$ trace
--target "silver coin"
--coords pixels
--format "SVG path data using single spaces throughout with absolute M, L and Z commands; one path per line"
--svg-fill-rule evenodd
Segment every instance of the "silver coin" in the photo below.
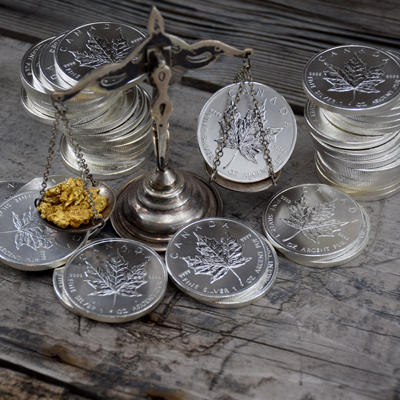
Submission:
M 116 238 L 97 240 L 77 251 L 65 266 L 64 275 L 64 292 L 73 307 L 79 314 L 99 321 L 113 323 L 129 321 L 139 318 L 153 310 L 161 301 L 166 291 L 168 276 L 164 263 L 157 253 L 140 243 L 132 240 Z
M 263 213 L 263 228 L 267 238 L 270 238 L 282 248 L 296 254 L 297 258 L 306 260 L 315 258 L 319 260 L 326 260 L 342 254 L 358 239 L 361 230 L 363 218 L 359 205 L 347 194 L 331 186 L 323 184 L 304 184 L 306 185 L 295 186 L 284 190 L 275 195 L 268 203 Z
M 223 218 L 209 218 L 194 222 L 179 230 L 170 241 L 167 247 L 165 258 L 168 272 L 173 282 L 186 293 L 197 299 L 204 300 L 210 304 L 215 301 L 224 302 L 234 301 L 240 297 L 248 295 L 261 287 L 265 282 L 266 277 L 265 272 L 270 260 L 270 255 L 260 235 L 247 226 L 239 222 Z
M 400 175 L 400 159 L 395 160 L 389 164 L 375 168 L 352 168 L 348 165 L 335 163 L 333 164 L 322 154 L 317 151 L 315 159 L 328 171 L 330 175 L 338 177 L 345 183 L 352 184 L 358 182 L 361 186 L 366 185 L 373 186 L 377 184 L 390 183 L 397 179 Z
M 315 147 L 320 153 L 329 154 L 336 157 L 358 162 L 363 162 L 372 161 L 380 158 L 395 151 L 397 151 L 400 146 L 400 134 L 398 134 L 386 142 L 378 146 L 365 149 L 351 149 L 343 148 L 332 146 L 319 139 L 317 135 L 315 135 L 313 131 L 309 131 L 312 141 Z
M 6 180 L 0 180 L 0 203 L 7 199 L 13 195 L 17 192 L 19 188 L 26 184 L 26 180 L 20 179 L 10 179 Z
M 269 171 L 264 158 L 264 148 L 261 143 L 249 84 L 245 83 L 241 99 L 238 105 L 238 111 L 234 118 L 233 129 L 227 129 L 225 118 L 229 112 L 237 92 L 239 84 L 232 84 L 221 89 L 212 96 L 205 104 L 200 114 L 198 124 L 198 141 L 201 152 L 208 166 L 213 168 L 217 145 L 222 139 L 224 129 L 229 130 L 228 137 L 218 168 L 218 174 L 224 179 L 242 183 L 258 182 L 269 177 Z M 279 172 L 286 163 L 291 155 L 295 145 L 297 134 L 297 127 L 295 117 L 285 98 L 268 86 L 258 83 L 254 83 L 254 87 L 259 104 L 265 132 L 269 142 L 268 146 L 274 170 Z
M 360 186 L 361 185 L 354 186 L 346 185 L 339 182 L 335 181 L 330 177 L 321 169 L 319 165 L 316 165 L 318 178 L 321 182 L 326 184 L 331 185 L 343 191 L 348 194 L 353 198 L 358 201 L 372 201 L 381 200 L 387 198 L 396 194 L 400 191 L 400 178 L 397 182 L 388 185 L 384 183 L 384 187 L 375 188 Z
M 354 45 L 345 45 L 325 50 L 312 57 L 304 68 L 303 77 L 303 85 L 306 95 L 319 106 L 327 110 L 338 113 L 351 115 L 362 114 L 373 114 L 378 113 L 393 106 L 400 93 L 400 65 L 398 60 L 387 52 L 370 46 Z
M 90 160 L 86 160 L 91 173 L 94 179 L 105 180 L 118 178 L 130 175 L 139 169 L 147 163 L 153 151 L 153 147 L 150 144 L 148 148 L 139 158 L 133 159 L 131 163 L 127 165 L 119 166 L 118 160 L 113 164 L 109 164 L 108 166 L 100 165 L 93 165 Z M 60 152 L 62 160 L 67 167 L 76 174 L 79 174 L 80 170 L 73 149 L 69 146 L 65 136 L 63 134 L 60 144 Z M 84 154 L 84 158 L 88 157 Z
M 393 127 L 385 127 L 381 126 L 378 128 L 374 129 L 357 126 L 349 123 L 337 116 L 340 114 L 330 112 L 326 110 L 322 110 L 325 117 L 330 123 L 340 129 L 344 130 L 353 134 L 360 135 L 372 136 L 376 135 L 380 136 L 393 133 L 394 132 L 399 133 L 399 123 Z
M 330 123 L 325 117 L 322 111 L 324 111 L 314 103 L 308 100 L 306 103 L 304 110 L 304 114 L 307 124 L 312 130 L 313 135 L 319 140 L 327 144 L 344 149 L 366 149 L 380 145 L 397 135 L 396 132 L 384 135 L 373 135 L 369 136 L 365 135 L 356 135 L 338 128 Z
M 266 272 L 265 271 L 266 278 L 263 278 L 263 285 L 246 295 L 234 299 L 224 300 L 216 300 L 212 302 L 207 302 L 202 299 L 197 300 L 211 306 L 221 308 L 237 308 L 246 306 L 254 303 L 266 295 L 272 287 L 274 283 L 277 276 L 278 270 L 278 259 L 274 247 L 263 237 L 265 243 L 267 247 L 268 257 L 269 263 L 268 261 Z
M 0 206 L 0 236 L 1 240 L 0 249 L 0 260 L 5 264 L 18 269 L 29 271 L 39 271 L 58 267 L 65 264 L 70 256 L 78 249 L 83 246 L 86 242 L 88 234 L 72 234 L 55 230 L 50 228 L 44 224 L 34 206 L 34 202 L 37 197 L 38 193 L 35 191 L 21 194 L 15 195 L 3 202 Z
M 68 299 L 65 294 L 65 290 L 64 275 L 65 267 L 63 266 L 64 267 L 59 267 L 54 269 L 52 278 L 53 286 L 56 295 L 59 300 L 64 307 L 70 311 L 71 311 L 75 310 L 71 303 Z
M 20 75 L 23 88 L 25 89 L 29 96 L 38 100 L 38 102 L 42 101 L 47 102 L 49 101 L 49 96 L 42 87 L 38 88 L 34 86 L 33 75 L 33 61 L 36 55 L 47 42 L 48 38 L 37 43 L 30 48 L 24 55 L 22 59 Z
M 55 63 L 56 71 L 64 81 L 73 86 L 85 75 L 102 65 L 122 61 L 137 46 L 146 38 L 145 34 L 139 30 L 131 26 L 120 23 L 104 22 L 97 22 L 78 27 L 65 34 L 58 43 L 55 54 Z M 145 76 L 139 76 L 131 80 L 130 85 L 140 82 Z
M 96 118 L 87 122 L 77 123 L 72 124 L 71 128 L 74 134 L 77 135 L 100 133 L 110 130 L 122 124 L 127 120 L 128 120 L 134 111 L 134 106 L 137 95 L 137 88 L 133 88 L 126 91 L 121 91 L 120 96 L 114 100 L 109 108 L 103 113 Z M 66 127 L 63 125 L 58 129 L 65 134 L 66 131 Z
M 275 243 L 277 250 L 281 252 L 284 256 L 292 261 L 305 266 L 321 268 L 339 266 L 348 263 L 360 255 L 364 250 L 369 240 L 370 226 L 369 218 L 364 209 L 360 207 L 363 218 L 363 223 L 361 227 L 359 236 L 353 245 L 349 246 L 343 254 L 328 259 L 308 258 L 307 259 L 298 257 L 296 253 L 284 249 Z

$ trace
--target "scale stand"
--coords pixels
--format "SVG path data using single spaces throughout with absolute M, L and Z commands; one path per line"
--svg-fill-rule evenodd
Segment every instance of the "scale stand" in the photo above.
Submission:
M 225 55 L 243 58 L 252 54 L 252 49 L 239 50 L 216 40 L 204 40 L 190 44 L 175 36 L 165 33 L 163 17 L 154 6 L 148 20 L 149 36 L 121 62 L 105 65 L 84 76 L 72 89 L 52 94 L 53 105 L 58 106 L 87 87 L 108 91 L 121 90 L 142 75 L 147 76 L 153 88 L 151 111 L 153 120 L 154 146 L 157 164 L 156 168 L 152 171 L 136 177 L 119 189 L 116 206 L 110 220 L 119 236 L 137 240 L 158 251 L 164 251 L 173 235 L 182 227 L 198 219 L 222 216 L 223 203 L 218 191 L 202 178 L 187 171 L 175 170 L 169 167 L 169 118 L 173 110 L 172 103 L 168 96 L 167 91 L 171 76 L 171 67 L 178 66 L 188 69 L 195 69 L 207 66 L 216 61 L 220 55 Z

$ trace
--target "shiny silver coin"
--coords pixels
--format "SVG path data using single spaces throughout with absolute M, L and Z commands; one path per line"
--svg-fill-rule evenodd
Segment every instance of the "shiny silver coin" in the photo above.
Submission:
M 394 162 L 399 158 L 400 154 L 400 144 L 398 147 L 388 152 L 380 157 L 375 159 L 362 161 L 363 160 L 354 160 L 349 157 L 333 155 L 326 152 L 322 153 L 325 160 L 331 165 L 337 164 L 339 170 L 345 166 L 351 169 L 362 169 L 373 170 L 390 164 Z
M 37 43 L 30 48 L 24 55 L 22 59 L 21 66 L 20 76 L 22 85 L 29 97 L 36 99 L 39 102 L 48 102 L 49 96 L 45 91 L 43 87 L 35 87 L 33 79 L 33 66 L 32 64 L 36 54 L 37 54 L 48 41 L 50 39 L 46 39 Z
M 400 62 L 389 53 L 374 47 L 358 45 L 343 45 L 323 51 L 311 58 L 303 70 L 303 85 L 306 95 L 315 103 L 326 110 L 337 113 L 350 115 L 365 114 L 375 114 L 392 107 L 397 100 L 400 93 Z
M 56 296 L 61 303 L 67 310 L 71 311 L 75 310 L 71 303 L 68 299 L 65 294 L 65 288 L 64 275 L 65 267 L 63 266 L 64 267 L 59 267 L 54 269 L 52 278 L 53 286 Z
M 81 104 L 81 109 L 77 112 L 71 111 L 71 107 L 67 107 L 67 117 L 72 127 L 84 123 L 89 123 L 99 118 L 106 113 L 106 112 L 116 100 L 116 97 L 111 97 L 99 103 L 90 108 L 87 104 Z M 30 108 L 40 116 L 51 122 L 52 120 L 54 123 L 56 110 L 52 104 L 46 103 L 39 103 L 34 99 L 30 97 L 29 102 Z M 24 98 L 26 95 L 23 87 L 21 93 L 22 102 L 25 103 L 26 101 Z
M 26 180 L 20 179 L 8 179 L 4 180 L 0 180 L 0 203 L 7 199 L 16 193 L 20 187 L 24 186 L 26 184 Z
M 370 223 L 369 218 L 364 209 L 360 207 L 363 217 L 363 223 L 360 232 L 359 236 L 356 242 L 346 250 L 346 252 L 339 256 L 328 259 L 321 260 L 315 259 L 306 259 L 297 257 L 295 253 L 286 250 L 277 246 L 277 250 L 281 252 L 284 256 L 292 261 L 297 263 L 303 265 L 311 267 L 324 268 L 338 266 L 345 264 L 351 261 L 357 257 L 363 252 L 365 248 L 368 243 L 370 231 Z
M 374 129 L 364 127 L 360 127 L 356 125 L 349 123 L 337 116 L 340 114 L 333 113 L 326 110 L 322 110 L 325 117 L 330 123 L 340 129 L 344 130 L 353 134 L 360 135 L 373 136 L 375 135 L 380 136 L 390 134 L 394 132 L 398 133 L 400 125 L 398 124 L 391 127 L 385 127 L 381 126 Z
M 342 149 L 338 147 L 332 146 L 319 139 L 317 135 L 315 135 L 313 131 L 309 131 L 313 143 L 315 147 L 320 153 L 327 154 L 340 158 L 348 160 L 355 161 L 365 162 L 381 158 L 388 154 L 398 150 L 400 146 L 400 134 L 398 134 L 388 141 L 378 146 L 365 149 Z
M 52 37 L 44 40 L 43 46 L 41 46 L 40 50 L 36 53 L 32 61 L 32 78 L 33 86 L 37 89 L 42 92 L 46 92 L 46 88 L 47 89 L 40 79 L 39 58 L 40 55 L 43 50 L 47 45 L 48 43 L 52 41 L 54 37 Z
M 358 185 L 356 186 L 352 186 L 339 183 L 341 182 L 334 181 L 331 177 L 327 176 L 325 172 L 316 164 L 317 173 L 318 177 L 321 182 L 326 184 L 331 185 L 343 191 L 351 196 L 357 201 L 372 201 L 381 200 L 392 196 L 400 191 L 400 179 L 396 182 L 392 184 L 377 188 L 366 187 Z
M 186 293 L 198 300 L 202 300 L 210 304 L 216 302 L 230 302 L 253 293 L 263 286 L 267 278 L 265 274 L 269 262 L 273 262 L 261 236 L 249 227 L 239 222 L 223 218 L 209 218 L 200 220 L 192 223 L 179 230 L 172 238 L 167 247 L 165 258 L 169 275 L 175 284 Z
M 397 132 L 393 132 L 385 135 L 357 135 L 343 130 L 330 123 L 325 117 L 322 109 L 315 104 L 308 100 L 305 105 L 304 112 L 305 119 L 313 134 L 317 139 L 331 146 L 338 147 L 344 149 L 367 149 L 381 145 L 397 135 Z
M 55 117 L 55 113 L 51 113 L 51 112 L 42 108 L 29 97 L 24 87 L 21 87 L 21 102 L 24 109 L 31 118 L 47 125 L 53 125 Z M 92 115 L 86 113 L 82 116 L 70 119 L 69 120 L 72 128 L 76 124 L 84 123 L 88 123 L 94 118 L 99 118 L 96 114 Z M 104 111 L 101 113 L 104 114 Z
M 146 38 L 145 34 L 132 26 L 120 23 L 104 22 L 97 22 L 77 27 L 64 35 L 57 45 L 55 53 L 55 63 L 56 73 L 66 82 L 73 87 L 84 75 L 105 64 L 119 62 L 125 59 L 132 51 L 137 46 Z M 140 76 L 131 80 L 128 85 L 133 85 L 143 80 L 144 76 Z
M 148 151 L 138 159 L 132 160 L 132 164 L 126 166 L 120 167 L 117 162 L 113 166 L 105 167 L 100 166 L 96 167 L 87 162 L 92 176 L 96 179 L 103 180 L 121 178 L 130 175 L 139 169 L 147 163 L 153 151 L 153 147 L 149 147 Z M 75 156 L 72 149 L 70 149 L 64 135 L 60 144 L 60 152 L 62 160 L 67 167 L 76 174 L 79 174 L 79 166 L 76 161 Z
M 133 112 L 137 94 L 136 88 L 133 88 L 126 91 L 121 91 L 119 96 L 111 105 L 107 110 L 98 117 L 90 121 L 77 124 L 77 123 L 72 124 L 71 128 L 74 134 L 77 135 L 100 133 L 108 131 L 122 124 L 129 119 Z M 66 132 L 65 126 L 61 125 L 59 129 L 64 133 Z
M 399 127 L 400 123 L 400 119 L 399 115 L 394 116 L 390 119 L 377 119 L 373 121 L 368 121 L 357 119 L 350 118 L 344 115 L 334 114 L 338 119 L 343 121 L 343 123 L 352 125 L 363 130 L 368 130 L 370 129 L 379 131 L 382 128 L 395 130 Z
M 272 287 L 274 283 L 278 273 L 278 259 L 274 247 L 264 238 L 263 238 L 267 247 L 267 251 L 269 255 L 268 259 L 269 259 L 268 265 L 265 273 L 266 277 L 262 286 L 261 286 L 245 296 L 241 296 L 237 298 L 228 300 L 216 300 L 212 302 L 207 302 L 200 298 L 199 301 L 206 304 L 214 307 L 223 308 L 237 308 L 246 306 L 254 303 L 259 300 L 266 295 Z
M 167 287 L 168 277 L 164 263 L 157 253 L 140 243 L 132 240 L 115 238 L 98 240 L 85 246 L 74 254 L 65 266 L 64 275 L 64 293 L 75 311 L 81 315 L 99 321 L 111 323 L 125 322 L 139 318 L 150 312 L 160 303 L 163 298 Z
M 374 186 L 363 186 L 357 182 L 356 185 L 347 184 L 336 180 L 332 177 L 329 174 L 319 162 L 315 163 L 318 177 L 324 179 L 320 181 L 322 182 L 337 187 L 341 190 L 349 194 L 358 193 L 368 193 L 375 192 L 373 193 L 381 192 L 385 192 L 392 189 L 397 188 L 400 181 L 400 178 L 398 178 L 393 181 L 389 183 L 386 182 L 380 183 Z
M 224 87 L 217 92 L 206 102 L 199 116 L 198 129 L 198 142 L 202 155 L 209 167 L 213 168 L 217 145 L 224 142 L 224 131 L 227 137 L 217 171 L 221 178 L 240 183 L 251 183 L 261 181 L 269 177 L 269 171 L 264 157 L 264 147 L 261 142 L 261 138 L 256 118 L 249 85 L 245 83 L 242 95 L 232 125 L 232 129 L 228 129 L 226 121 L 232 107 L 239 85 L 235 84 Z M 285 98 L 268 86 L 258 83 L 254 83 L 254 87 L 259 104 L 273 167 L 275 171 L 281 170 L 290 157 L 295 145 L 297 134 L 297 127 L 295 117 Z
M 389 174 L 383 179 L 372 179 L 375 177 L 367 175 L 367 179 L 361 179 L 357 172 L 356 176 L 348 175 L 344 175 L 331 168 L 331 167 L 324 159 L 318 151 L 316 151 L 315 156 L 315 164 L 319 170 L 320 170 L 333 181 L 338 182 L 341 186 L 355 188 L 360 188 L 357 190 L 367 190 L 384 189 L 388 187 L 393 184 L 399 182 L 400 177 L 395 175 L 393 177 Z
M 375 168 L 352 168 L 348 165 L 341 163 L 333 163 L 326 157 L 322 154 L 316 151 L 316 158 L 332 176 L 340 177 L 341 182 L 352 184 L 357 181 L 361 186 L 366 185 L 373 186 L 377 184 L 390 183 L 400 177 L 400 158 L 386 165 Z
M 0 205 L 0 236 L 1 240 L 0 249 L 0 260 L 5 264 L 17 269 L 29 271 L 39 271 L 58 267 L 65 264 L 71 255 L 86 243 L 88 234 L 72 234 L 65 232 L 61 232 L 50 228 L 44 224 L 35 207 L 34 202 L 37 197 L 37 192 L 34 191 L 12 196 Z
M 331 186 L 320 184 L 306 184 L 286 189 L 275 195 L 268 203 L 263 213 L 263 228 L 267 237 L 279 245 L 283 249 L 296 255 L 298 260 L 328 260 L 341 255 L 347 251 L 358 239 L 362 228 L 363 218 L 359 205 L 347 194 Z

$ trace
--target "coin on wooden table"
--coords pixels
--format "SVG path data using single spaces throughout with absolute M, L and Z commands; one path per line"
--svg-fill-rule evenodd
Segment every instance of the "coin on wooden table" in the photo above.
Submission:
M 39 271 L 58 267 L 65 264 L 70 256 L 78 249 L 84 245 L 87 241 L 88 233 L 82 234 L 73 234 L 49 228 L 41 219 L 38 212 L 35 207 L 34 202 L 38 195 L 38 191 L 33 191 L 15 195 L 0 204 L 0 261 L 7 265 L 17 269 L 29 271 Z
M 319 106 L 326 110 L 336 113 L 351 115 L 364 114 L 375 114 L 392 107 L 397 100 L 400 93 L 400 64 L 397 58 L 385 51 L 374 47 L 359 45 L 346 45 L 328 49 L 317 54 L 308 61 L 303 72 L 303 85 L 306 95 Z
M 270 175 L 268 167 L 264 158 L 264 147 L 262 143 L 249 85 L 246 82 L 230 130 L 227 123 L 238 88 L 239 84 L 232 84 L 221 89 L 212 96 L 205 104 L 200 114 L 198 124 L 198 141 L 201 152 L 210 169 L 214 167 L 214 160 L 219 142 L 223 148 L 223 155 L 217 168 L 218 174 L 224 179 L 240 183 L 252 183 L 267 179 Z M 291 155 L 295 145 L 297 134 L 297 127 L 294 114 L 284 97 L 268 86 L 258 83 L 253 83 L 259 105 L 263 126 L 274 171 L 280 171 Z
M 268 203 L 263 213 L 263 228 L 266 236 L 277 249 L 300 264 L 305 264 L 311 262 L 328 261 L 348 253 L 360 239 L 362 235 L 364 220 L 363 213 L 358 203 L 347 194 L 334 187 L 323 184 L 306 184 L 285 189 L 274 196 Z
M 135 27 L 120 23 L 106 22 L 96 22 L 77 27 L 64 35 L 58 43 L 55 54 L 55 68 L 58 75 L 69 85 L 74 86 L 84 75 L 105 64 L 118 62 L 124 59 L 132 50 L 143 42 L 146 37 L 145 34 Z M 133 85 L 144 79 L 144 75 L 132 78 L 128 85 Z
M 251 298 L 261 291 L 271 277 L 271 265 L 277 266 L 277 259 L 259 234 L 247 226 L 239 222 L 224 218 L 207 218 L 189 224 L 176 233 L 168 245 L 165 258 L 169 275 L 173 281 L 182 291 L 201 302 L 218 307 L 238 306 L 241 300 Z
M 130 321 L 141 317 L 153 310 L 161 302 L 167 287 L 168 277 L 165 265 L 157 253 L 140 243 L 129 239 L 111 238 L 93 241 L 75 253 L 67 263 L 63 272 L 64 293 L 67 299 L 73 307 L 72 311 L 89 318 L 104 322 L 114 323 Z

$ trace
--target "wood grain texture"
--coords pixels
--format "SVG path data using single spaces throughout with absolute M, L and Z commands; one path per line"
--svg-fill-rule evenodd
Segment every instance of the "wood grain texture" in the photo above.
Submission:
M 400 42 L 400 3 L 394 0 L 382 2 L 377 0 L 323 1 L 312 0 L 304 1 L 293 0 L 275 1 L 252 0 L 248 1 L 232 0 L 192 0 L 184 2 L 180 0 L 156 1 L 144 0 L 138 1 L 72 0 L 67 2 L 60 0 L 43 0 L 39 2 L 24 0 L 0 0 L 0 34 L 32 42 L 61 33 L 87 23 L 103 20 L 125 22 L 141 28 L 146 28 L 148 15 L 153 4 L 157 6 L 165 19 L 167 32 L 191 41 L 203 39 L 216 39 L 240 48 L 251 47 L 256 51 L 252 62 L 254 79 L 269 85 L 286 97 L 296 112 L 301 112 L 305 99 L 301 84 L 301 75 L 306 62 L 315 54 L 321 50 L 343 44 L 356 43 L 370 44 L 381 47 L 398 49 Z M 220 59 L 217 63 L 203 70 L 190 71 L 184 76 L 183 84 L 213 91 L 232 82 L 240 66 L 240 61 L 224 57 Z
M 199 303 L 181 292 L 170 282 L 164 299 L 154 311 L 139 320 L 116 325 L 101 323 L 77 316 L 66 310 L 57 300 L 52 287 L 52 271 L 31 273 L 13 269 L 0 263 L 0 387 L 6 400 L 44 398 L 81 400 L 85 399 L 114 400 L 148 399 L 183 400 L 211 399 L 228 400 L 261 399 L 317 400 L 322 399 L 371 399 L 392 400 L 400 398 L 400 231 L 398 227 L 399 194 L 386 200 L 363 203 L 371 220 L 371 239 L 363 254 L 345 266 L 323 269 L 299 266 L 279 255 L 279 271 L 276 283 L 266 296 L 253 305 L 238 309 L 217 309 Z M 0 41 L 0 138 L 1 179 L 16 178 L 30 179 L 42 175 L 51 129 L 25 115 L 20 102 L 19 64 L 29 44 L 2 37 Z M 263 192 L 251 194 L 238 193 L 219 188 L 224 204 L 224 216 L 242 221 L 261 233 L 261 213 L 268 201 L 277 191 L 293 185 L 318 182 L 312 161 L 314 152 L 303 117 L 298 115 L 298 140 L 293 155 L 285 167 L 277 187 Z M 170 121 L 171 141 L 171 166 L 195 172 L 206 178 L 196 136 L 197 118 L 210 93 L 175 83 L 168 91 L 175 108 Z M 60 174 L 69 174 L 56 151 L 53 170 Z M 130 178 L 108 181 L 115 190 Z M 108 225 L 103 235 L 116 235 Z M 155 164 L 152 160 L 141 171 L 147 171 Z

